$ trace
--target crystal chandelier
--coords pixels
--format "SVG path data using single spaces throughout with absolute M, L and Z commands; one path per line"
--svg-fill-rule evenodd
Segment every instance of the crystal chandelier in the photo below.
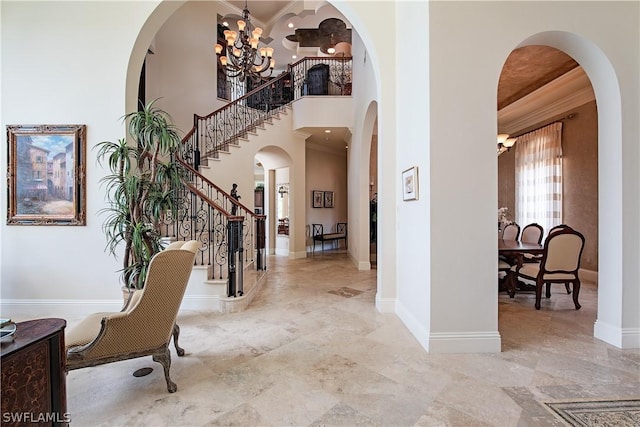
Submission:
M 246 0 L 245 5 L 242 13 L 243 19 L 237 21 L 238 27 L 238 32 L 228 29 L 224 31 L 226 42 L 226 49 L 220 44 L 215 44 L 215 52 L 221 63 L 223 72 L 229 77 L 233 78 L 237 78 L 242 82 L 248 78 L 258 81 L 270 76 L 275 66 L 275 60 L 272 58 L 274 49 L 270 47 L 258 47 L 263 30 L 258 27 L 254 27 L 251 23 Z

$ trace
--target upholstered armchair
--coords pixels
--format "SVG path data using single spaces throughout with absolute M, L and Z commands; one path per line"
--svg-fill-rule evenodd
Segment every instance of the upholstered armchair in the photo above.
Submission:
M 154 361 L 160 363 L 163 367 L 168 391 L 172 393 L 178 390 L 176 384 L 171 381 L 169 372 L 171 361 L 169 346 L 172 335 L 178 356 L 183 356 L 184 352 L 177 344 L 179 329 L 175 322 L 193 266 L 196 252 L 201 244 L 195 241 L 173 243 L 153 257 L 149 265 L 147 277 L 143 288 L 134 292 L 121 312 L 105 312 L 89 315 L 76 326 L 68 330 L 65 337 L 67 359 L 66 371 L 151 355 Z

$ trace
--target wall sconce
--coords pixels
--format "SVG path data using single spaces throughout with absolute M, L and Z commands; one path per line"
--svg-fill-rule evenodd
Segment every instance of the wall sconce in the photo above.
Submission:
M 517 140 L 517 138 L 511 138 L 510 139 L 509 134 L 498 134 L 497 139 L 497 152 L 498 156 L 504 152 L 509 151 L 512 146 L 514 145 Z
M 284 185 L 280 185 L 278 189 L 278 193 L 282 199 L 284 196 L 284 194 L 288 194 L 288 187 L 287 189 Z

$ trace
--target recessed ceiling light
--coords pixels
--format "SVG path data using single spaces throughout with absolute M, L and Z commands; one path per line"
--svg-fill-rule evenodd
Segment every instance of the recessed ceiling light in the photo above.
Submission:
M 292 59 L 297 59 L 297 55 L 292 55 Z
M 230 24 L 226 21 L 225 20 L 222 24 L 223 26 L 228 27 L 229 25 Z
M 327 129 L 323 132 L 327 133 L 331 133 L 331 130 L 329 129 Z
M 295 25 L 291 22 L 289 23 L 288 24 L 288 28 L 293 28 L 294 26 Z

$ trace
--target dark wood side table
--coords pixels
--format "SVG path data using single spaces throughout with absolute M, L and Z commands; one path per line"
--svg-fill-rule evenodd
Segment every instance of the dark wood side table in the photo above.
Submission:
M 37 425 L 65 426 L 70 423 L 66 402 L 66 382 L 64 332 L 66 321 L 62 319 L 48 318 L 16 323 L 15 341 L 1 344 L 1 422 L 3 426 Z

